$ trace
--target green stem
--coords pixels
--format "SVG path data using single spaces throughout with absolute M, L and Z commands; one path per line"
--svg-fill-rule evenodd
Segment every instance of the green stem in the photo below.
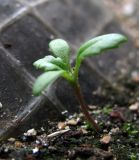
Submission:
M 74 70 L 75 68 L 74 73 L 74 81 L 76 81 L 77 83 L 78 79 L 78 74 L 81 63 L 81 60 L 77 58 L 76 59 L 76 64 Z
M 98 133 L 99 131 L 100 130 L 98 125 L 95 121 L 93 117 L 91 116 L 90 115 L 87 109 L 88 107 L 85 102 L 81 91 L 79 83 L 77 83 L 79 82 L 75 83 L 73 87 L 74 87 L 75 93 L 78 101 L 80 105 L 82 111 L 85 116 L 85 117 L 90 124 L 91 124 L 94 129 L 95 127 L 95 129 Z

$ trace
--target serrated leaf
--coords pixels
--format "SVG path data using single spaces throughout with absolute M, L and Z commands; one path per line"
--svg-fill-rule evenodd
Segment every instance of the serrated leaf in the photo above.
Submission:
M 38 77 L 34 84 L 33 89 L 33 94 L 37 96 L 41 94 L 42 91 L 48 87 L 48 85 L 52 84 L 56 79 L 62 75 L 63 71 L 50 71 L 45 73 L 44 73 Z
M 56 58 L 52 56 L 47 56 L 43 58 L 38 60 L 32 64 L 38 69 L 41 69 L 45 71 L 59 70 L 64 69 L 62 70 L 66 70 L 66 65 L 62 60 L 62 59 L 58 57 Z
M 79 49 L 77 56 L 79 58 L 84 58 L 88 56 L 100 54 L 104 51 L 107 50 L 119 47 L 120 44 L 127 41 L 127 38 L 124 36 L 120 34 L 113 33 L 111 34 L 110 34 L 99 36 L 88 41 L 82 45 Z
M 52 51 L 54 55 L 61 58 L 65 63 L 69 63 L 70 49 L 69 45 L 68 44 L 65 40 L 59 39 L 54 39 L 56 40 L 52 40 L 49 44 L 49 47 L 51 51 Z

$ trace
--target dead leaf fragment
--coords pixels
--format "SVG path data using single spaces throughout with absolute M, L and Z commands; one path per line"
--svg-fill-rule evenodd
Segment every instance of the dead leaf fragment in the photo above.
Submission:
M 112 111 L 110 114 L 110 115 L 112 118 L 116 118 L 122 120 L 124 123 L 125 119 L 125 118 L 122 112 L 117 110 L 118 111 L 114 110 L 116 111 Z
M 15 141 L 15 148 L 19 148 L 23 147 L 23 143 L 19 141 Z

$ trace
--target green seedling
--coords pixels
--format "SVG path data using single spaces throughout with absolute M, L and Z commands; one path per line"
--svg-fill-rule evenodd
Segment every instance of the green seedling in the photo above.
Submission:
M 98 55 L 107 50 L 120 47 L 119 46 L 119 45 L 128 40 L 127 39 L 126 37 L 120 34 L 113 33 L 111 34 L 110 34 L 99 36 L 88 41 L 81 45 L 77 52 L 76 60 L 75 65 L 74 67 L 71 66 L 70 61 L 70 54 L 71 50 L 68 44 L 65 40 L 59 39 L 52 40 L 49 44 L 50 51 L 53 53 L 53 56 L 50 55 L 36 61 L 33 65 L 38 69 L 40 69 L 44 71 L 44 73 L 38 77 L 33 87 L 33 94 L 37 96 L 41 94 L 43 90 L 44 90 L 51 84 L 59 77 L 62 77 L 67 80 L 74 90 L 78 101 L 80 105 L 81 109 L 85 116 L 87 120 L 96 131 L 99 131 L 99 127 L 92 116 L 91 117 L 88 111 L 88 107 L 84 100 L 80 87 L 80 85 L 78 79 L 78 75 L 80 66 L 82 62 L 86 57 Z
M 123 128 L 122 126 L 122 130 L 128 134 L 128 135 L 133 136 L 137 136 L 139 133 L 138 129 L 131 123 L 124 123 Z

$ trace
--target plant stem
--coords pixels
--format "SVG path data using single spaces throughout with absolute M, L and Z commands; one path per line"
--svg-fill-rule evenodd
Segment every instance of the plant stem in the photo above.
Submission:
M 99 131 L 100 130 L 98 125 L 95 121 L 93 117 L 91 116 L 90 115 L 87 109 L 88 107 L 85 102 L 81 91 L 79 83 L 78 82 L 74 85 L 74 89 L 75 91 L 76 97 L 80 105 L 81 109 L 85 116 L 85 117 L 90 124 L 91 124 L 94 129 L 95 127 L 95 129 L 98 133 Z

